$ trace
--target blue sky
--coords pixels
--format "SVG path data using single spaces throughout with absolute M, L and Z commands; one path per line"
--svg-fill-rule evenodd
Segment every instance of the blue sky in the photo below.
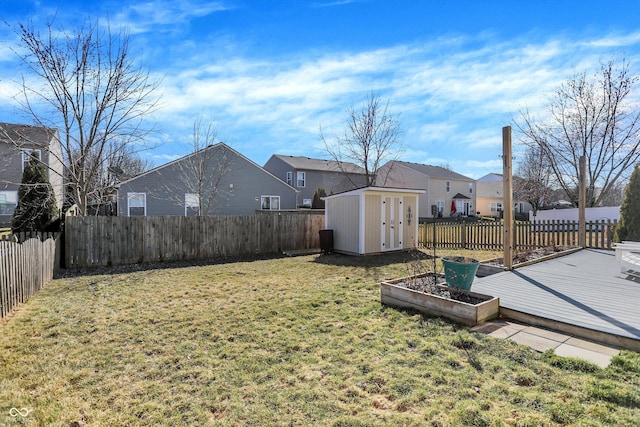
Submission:
M 11 24 L 31 20 L 38 27 L 55 15 L 57 23 L 71 30 L 85 17 L 108 19 L 112 28 L 127 27 L 136 60 L 161 81 L 161 108 L 147 121 L 158 130 L 148 138 L 157 148 L 145 154 L 156 166 L 188 153 L 193 122 L 199 116 L 215 120 L 219 138 L 262 166 L 273 153 L 327 158 L 319 129 L 330 137 L 343 132 L 349 107 L 359 106 L 372 91 L 389 102 L 389 110 L 402 126 L 403 160 L 427 164 L 448 165 L 455 171 L 473 178 L 501 170 L 502 127 L 510 124 L 524 108 L 541 115 L 548 97 L 556 87 L 579 71 L 597 72 L 600 62 L 625 56 L 635 73 L 640 73 L 640 1 L 492 0 L 447 1 L 315 0 L 311 1 L 187 0 L 96 0 L 0 1 L 0 17 Z M 25 122 L 12 97 L 18 92 L 21 68 L 11 48 L 16 46 L 15 34 L 5 25 L 0 28 L 0 121 Z M 518 143 L 514 140 L 516 157 L 518 162 Z

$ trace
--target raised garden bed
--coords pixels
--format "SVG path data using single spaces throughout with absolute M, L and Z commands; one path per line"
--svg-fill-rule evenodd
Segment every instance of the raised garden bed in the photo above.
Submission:
M 556 258 L 576 252 L 582 249 L 573 247 L 563 246 L 552 246 L 514 254 L 512 268 L 517 268 Z M 477 277 L 483 277 L 505 271 L 503 258 L 495 258 L 490 260 L 481 261 L 476 274 Z
M 473 292 L 450 288 L 443 284 L 444 280 L 441 276 L 435 276 L 431 273 L 424 274 L 381 282 L 381 300 L 382 304 L 395 307 L 414 309 L 429 316 L 441 316 L 460 323 L 472 326 L 497 317 L 499 313 L 499 298 Z

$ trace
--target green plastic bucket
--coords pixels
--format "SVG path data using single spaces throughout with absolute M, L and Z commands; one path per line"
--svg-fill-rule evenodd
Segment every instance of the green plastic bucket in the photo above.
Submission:
M 444 267 L 445 277 L 448 286 L 468 291 L 470 289 L 479 266 L 479 261 L 472 258 L 457 256 L 453 256 L 449 257 L 444 257 L 441 259 Z

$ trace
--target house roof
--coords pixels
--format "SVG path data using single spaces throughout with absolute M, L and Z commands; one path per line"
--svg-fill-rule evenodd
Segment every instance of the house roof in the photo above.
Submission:
M 0 123 L 0 142 L 4 142 L 18 144 L 32 144 L 47 147 L 57 132 L 55 129 L 39 126 L 20 124 Z
M 490 173 L 478 179 L 477 182 L 495 182 L 502 181 L 503 179 L 503 175 L 498 173 Z
M 296 192 L 300 191 L 281 180 L 270 172 L 232 148 L 223 142 L 219 142 L 197 151 L 188 154 L 182 157 L 149 170 L 119 183 L 118 186 L 125 184 L 138 179 L 144 176 L 185 160 L 191 157 L 202 153 L 202 152 L 219 148 L 223 148 L 243 159 L 273 178 Z
M 395 163 L 412 169 L 416 171 L 432 178 L 438 178 L 459 180 L 472 181 L 474 180 L 458 173 L 452 171 L 443 167 L 437 166 L 414 163 L 410 162 L 398 161 L 392 161 Z
M 325 171 L 332 172 L 343 172 L 361 174 L 365 173 L 365 169 L 350 162 L 339 162 L 334 160 L 318 159 L 300 156 L 280 155 L 274 155 L 271 157 L 275 157 L 288 164 L 294 169 L 303 170 Z M 342 169 L 340 166 L 342 163 Z

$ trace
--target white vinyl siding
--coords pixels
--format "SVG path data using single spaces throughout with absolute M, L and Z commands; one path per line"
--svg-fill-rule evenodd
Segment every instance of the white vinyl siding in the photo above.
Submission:
M 127 193 L 128 209 L 128 216 L 146 216 L 146 193 Z

